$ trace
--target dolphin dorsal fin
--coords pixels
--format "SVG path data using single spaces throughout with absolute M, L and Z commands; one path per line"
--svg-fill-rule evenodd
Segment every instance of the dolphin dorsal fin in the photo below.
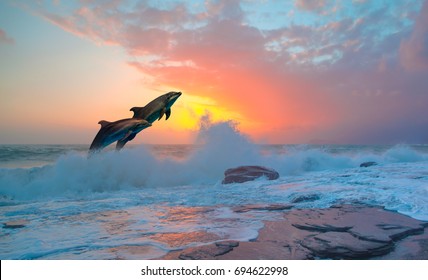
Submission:
M 104 120 L 102 120 L 97 123 L 101 125 L 101 127 L 103 127 L 110 123 L 111 122 Z
M 141 110 L 145 108 L 146 107 L 133 107 L 129 110 L 132 111 L 134 114 L 133 118 L 140 118 Z

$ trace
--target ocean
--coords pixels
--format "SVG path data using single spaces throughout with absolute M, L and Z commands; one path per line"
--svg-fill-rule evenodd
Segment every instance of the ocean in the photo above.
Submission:
M 282 213 L 265 211 L 236 211 L 241 207 L 250 205 L 293 204 L 295 208 L 323 208 L 342 203 L 353 203 L 383 206 L 420 220 L 428 220 L 428 145 L 361 146 L 357 145 L 256 145 L 227 122 L 202 128 L 193 145 L 131 145 L 118 152 L 110 148 L 91 157 L 86 156 L 89 145 L 0 145 L 0 218 L 2 226 L 0 233 L 0 259 L 143 259 L 160 258 L 169 251 L 229 239 L 247 241 L 256 238 L 263 221 L 278 219 Z M 226 169 L 241 165 L 260 165 L 278 170 L 280 178 L 272 181 L 262 178 L 246 183 L 225 185 L 221 183 Z M 362 162 L 375 161 L 377 166 L 359 167 Z M 17 227 L 5 226 L 12 222 L 18 223 Z

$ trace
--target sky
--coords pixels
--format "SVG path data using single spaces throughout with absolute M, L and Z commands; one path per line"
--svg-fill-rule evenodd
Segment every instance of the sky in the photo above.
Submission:
M 293 0 L 283 1 L 253 0 L 156 1 L 146 0 L 89 0 L 71 1 L 55 0 L 51 1 L 0 1 L 0 144 L 90 144 L 99 129 L 98 120 L 112 121 L 132 117 L 131 107 L 143 106 L 158 96 L 170 91 L 182 91 L 182 95 L 174 105 L 169 121 L 162 120 L 140 133 L 132 143 L 171 144 L 193 143 L 202 119 L 210 118 L 212 122 L 233 121 L 239 131 L 258 143 L 271 144 L 315 143 L 322 144 L 428 144 L 428 0 L 375 1 L 353 0 Z

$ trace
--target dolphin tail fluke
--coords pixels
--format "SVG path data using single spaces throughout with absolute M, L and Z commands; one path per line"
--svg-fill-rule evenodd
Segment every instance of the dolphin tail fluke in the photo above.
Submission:
M 101 149 L 89 149 L 87 157 L 90 158 L 96 154 L 97 154 L 99 153 Z
M 170 109 L 166 110 L 165 114 L 166 116 L 166 120 L 168 120 L 171 114 L 171 109 L 169 108 Z
M 98 152 L 103 148 L 103 144 L 102 144 L 104 139 L 103 134 L 103 125 L 105 125 L 104 122 L 109 123 L 105 121 L 100 121 L 99 124 L 101 124 L 102 127 L 93 140 L 91 144 L 89 149 L 89 153 L 93 153 L 91 154 Z

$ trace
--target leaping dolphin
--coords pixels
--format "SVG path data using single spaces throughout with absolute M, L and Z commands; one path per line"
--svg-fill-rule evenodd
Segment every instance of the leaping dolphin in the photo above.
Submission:
M 134 112 L 133 118 L 140 119 L 144 119 L 151 124 L 156 120 L 160 120 L 165 113 L 166 119 L 167 121 L 171 114 L 171 107 L 175 102 L 181 95 L 181 92 L 174 92 L 172 91 L 160 96 L 153 100 L 143 107 L 134 107 L 129 110 Z M 116 147 L 117 151 L 118 150 L 122 149 L 127 142 L 133 140 L 138 132 L 136 133 L 132 133 L 127 137 L 118 141 Z
M 101 128 L 95 137 L 89 149 L 89 152 L 92 153 L 100 150 L 116 141 L 120 141 L 125 139 L 131 135 L 135 135 L 144 129 L 151 126 L 151 123 L 143 119 L 127 118 L 129 119 L 124 119 L 113 122 L 109 122 L 104 120 L 100 121 Z
M 134 112 L 133 118 L 137 118 L 144 119 L 151 123 L 152 123 L 156 120 L 160 120 L 165 113 L 166 117 L 166 121 L 170 117 L 171 113 L 171 107 L 175 102 L 181 95 L 181 92 L 169 92 L 165 94 L 158 97 L 143 107 L 134 107 L 129 110 Z

